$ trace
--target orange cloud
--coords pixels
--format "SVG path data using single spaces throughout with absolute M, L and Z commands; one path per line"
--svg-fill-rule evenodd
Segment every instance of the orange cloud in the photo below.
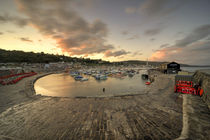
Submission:
M 166 54 L 164 50 L 159 50 L 155 52 L 155 54 L 154 52 L 150 58 L 150 60 L 154 61 L 163 60 Z
M 107 44 L 106 38 L 108 33 L 108 29 L 106 24 L 99 20 L 96 20 L 91 23 L 82 17 L 73 9 L 72 5 L 72 1 L 64 0 L 55 1 L 41 0 L 32 1 L 24 0 L 16 0 L 19 10 L 23 13 L 28 17 L 27 24 L 35 28 L 43 35 L 56 41 L 57 47 L 61 49 L 63 53 L 66 52 L 70 55 L 84 56 L 102 54 L 109 56 L 116 56 L 125 55 L 129 52 L 122 50 L 112 51 L 116 49 L 113 45 Z M 107 55 L 107 52 L 113 52 Z M 52 14 L 54 16 L 48 16 Z M 68 7 L 65 6 L 68 5 Z
M 162 48 L 162 49 L 156 51 L 151 55 L 150 60 L 155 61 L 175 61 L 179 60 L 179 58 L 175 56 L 180 56 L 180 54 L 183 54 L 183 48 L 178 48 L 173 46 L 173 47 Z

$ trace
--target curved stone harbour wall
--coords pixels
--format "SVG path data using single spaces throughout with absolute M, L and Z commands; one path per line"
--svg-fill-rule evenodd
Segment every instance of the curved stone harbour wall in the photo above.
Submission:
M 45 76 L 52 74 L 55 74 L 52 72 L 48 73 L 41 74 L 31 81 L 30 82 L 29 84 L 28 82 L 30 89 L 31 87 L 31 91 L 33 92 L 29 93 L 32 95 L 37 94 L 35 92 L 34 85 L 37 80 Z M 30 96 L 31 95 L 29 95 L 29 96 Z
M 210 95 L 209 97 L 210 93 L 210 70 L 199 70 L 198 72 L 197 70 L 193 76 L 193 79 L 195 83 L 201 85 L 201 87 L 204 91 L 204 92 L 201 98 L 203 99 L 203 100 L 208 106 L 210 109 Z

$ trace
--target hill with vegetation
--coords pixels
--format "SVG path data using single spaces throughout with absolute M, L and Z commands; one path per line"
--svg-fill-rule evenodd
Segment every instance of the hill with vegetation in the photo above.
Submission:
M 29 63 L 42 63 L 59 62 L 73 62 L 90 63 L 94 63 L 96 64 L 102 61 L 104 63 L 108 63 L 110 62 L 100 60 L 96 60 L 90 59 L 72 57 L 61 55 L 47 54 L 43 52 L 39 53 L 30 52 L 18 51 L 15 50 L 11 51 L 0 49 L 0 63 L 24 63 L 22 62 Z
M 128 65 L 132 64 L 137 65 L 146 65 L 147 63 L 147 61 L 136 60 L 132 60 L 115 62 L 104 61 L 100 59 L 96 59 L 82 58 L 73 57 L 61 55 L 48 54 L 43 52 L 40 53 L 28 52 L 13 50 L 12 51 L 0 49 L 0 63 L 41 63 L 60 62 L 78 62 L 84 64 L 98 64 L 117 65 Z M 155 66 L 159 66 L 160 64 L 167 63 L 167 62 L 148 61 L 148 64 L 151 65 Z M 195 67 L 199 65 L 193 65 L 181 64 L 182 67 L 188 67 L 192 66 Z

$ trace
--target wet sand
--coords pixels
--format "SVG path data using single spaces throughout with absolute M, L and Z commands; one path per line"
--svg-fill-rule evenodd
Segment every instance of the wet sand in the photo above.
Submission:
M 182 129 L 182 97 L 178 94 L 173 93 L 173 76 L 163 75 L 158 75 L 154 83 L 152 83 L 144 94 L 140 93 L 140 95 L 114 97 L 94 98 L 67 98 L 38 96 L 34 94 L 32 86 L 33 84 L 33 80 L 41 75 L 37 75 L 32 77 L 26 78 L 15 85 L 4 86 L 0 87 L 0 138 L 5 139 L 84 139 L 117 139 L 121 140 L 126 139 L 174 139 L 180 136 Z

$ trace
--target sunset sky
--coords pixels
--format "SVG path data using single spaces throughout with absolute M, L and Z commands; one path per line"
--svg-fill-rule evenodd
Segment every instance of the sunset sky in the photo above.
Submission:
M 111 61 L 134 60 L 144 60 L 148 59 L 154 61 L 176 61 L 180 63 L 193 64 L 210 64 L 210 0 L 0 0 L 0 48 L 8 50 L 18 50 L 49 53 L 97 59 L 102 59 Z

